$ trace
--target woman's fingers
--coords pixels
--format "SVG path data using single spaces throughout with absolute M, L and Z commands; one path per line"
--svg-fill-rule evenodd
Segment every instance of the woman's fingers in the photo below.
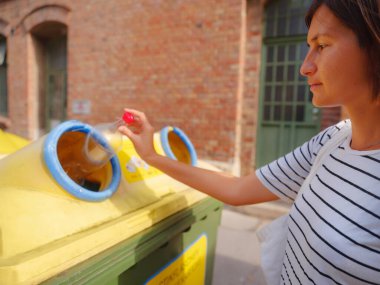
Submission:
M 133 109 L 125 108 L 124 111 L 129 113 L 133 116 L 133 120 L 132 120 L 126 125 L 129 127 L 136 133 L 141 133 L 148 125 L 149 127 L 149 123 L 144 113 Z
M 129 138 L 132 139 L 132 138 L 134 135 L 134 134 L 128 127 L 124 126 L 119 126 L 118 129 L 119 132 L 125 135 Z
M 144 113 L 134 109 L 129 108 L 125 108 L 124 111 L 125 113 L 129 113 L 128 116 L 134 118 L 126 122 L 126 127 L 125 125 L 123 126 L 127 128 L 123 128 L 119 129 L 119 131 L 124 133 L 129 137 L 130 137 L 134 134 L 141 134 L 147 131 L 149 132 L 151 128 L 151 126 L 145 114 Z
M 134 119 L 134 122 L 132 122 L 132 124 L 136 122 L 139 121 L 147 120 L 146 119 L 146 117 L 144 113 L 134 109 L 126 108 L 123 110 L 126 112 L 128 112 L 133 115 Z

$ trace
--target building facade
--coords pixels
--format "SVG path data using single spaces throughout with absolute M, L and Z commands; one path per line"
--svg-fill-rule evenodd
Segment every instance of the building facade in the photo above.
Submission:
M 124 106 L 144 110 L 157 130 L 167 125 L 178 126 L 189 136 L 201 158 L 212 161 L 238 174 L 248 173 L 252 169 L 291 149 L 323 128 L 340 119 L 340 109 L 319 110 L 312 107 L 306 81 L 297 72 L 307 49 L 305 42 L 306 32 L 303 16 L 311 0 L 206 0 L 144 0 L 140 1 L 120 0 L 75 1 L 70 0 L 0 0 L 0 115 L 10 118 L 12 124 L 10 131 L 27 138 L 34 139 L 46 133 L 61 121 L 76 119 L 92 124 L 114 121 L 121 115 Z

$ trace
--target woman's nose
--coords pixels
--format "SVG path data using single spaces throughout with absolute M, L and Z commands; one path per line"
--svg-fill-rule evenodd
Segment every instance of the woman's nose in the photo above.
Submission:
M 316 67 L 315 63 L 311 60 L 311 57 L 309 53 L 305 58 L 301 66 L 300 71 L 301 75 L 305 76 L 306 77 L 311 75 L 316 72 Z

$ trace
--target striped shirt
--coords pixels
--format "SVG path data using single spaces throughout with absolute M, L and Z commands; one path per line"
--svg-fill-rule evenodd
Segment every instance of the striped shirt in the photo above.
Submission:
M 357 151 L 350 148 L 351 134 L 336 148 L 328 154 L 304 192 L 297 198 L 297 194 L 310 170 L 317 155 L 322 146 L 338 132 L 344 124 L 351 124 L 348 120 L 329 128 L 314 137 L 290 153 L 256 171 L 257 175 L 262 183 L 271 191 L 282 199 L 292 203 L 289 219 L 287 244 L 282 269 L 281 284 L 380 284 L 380 150 L 364 151 Z

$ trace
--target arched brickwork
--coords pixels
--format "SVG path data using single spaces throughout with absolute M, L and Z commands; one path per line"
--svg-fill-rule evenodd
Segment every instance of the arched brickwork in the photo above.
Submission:
M 0 35 L 1 33 L 4 37 L 8 37 L 9 34 L 11 29 L 9 23 L 6 21 L 0 18 Z
M 62 6 L 54 5 L 48 5 L 42 6 L 37 8 L 33 10 L 24 17 L 21 22 L 23 27 L 24 31 L 29 32 L 34 27 L 40 24 L 47 22 L 52 22 L 52 21 L 61 23 L 68 26 L 68 20 L 70 9 L 66 7 Z

